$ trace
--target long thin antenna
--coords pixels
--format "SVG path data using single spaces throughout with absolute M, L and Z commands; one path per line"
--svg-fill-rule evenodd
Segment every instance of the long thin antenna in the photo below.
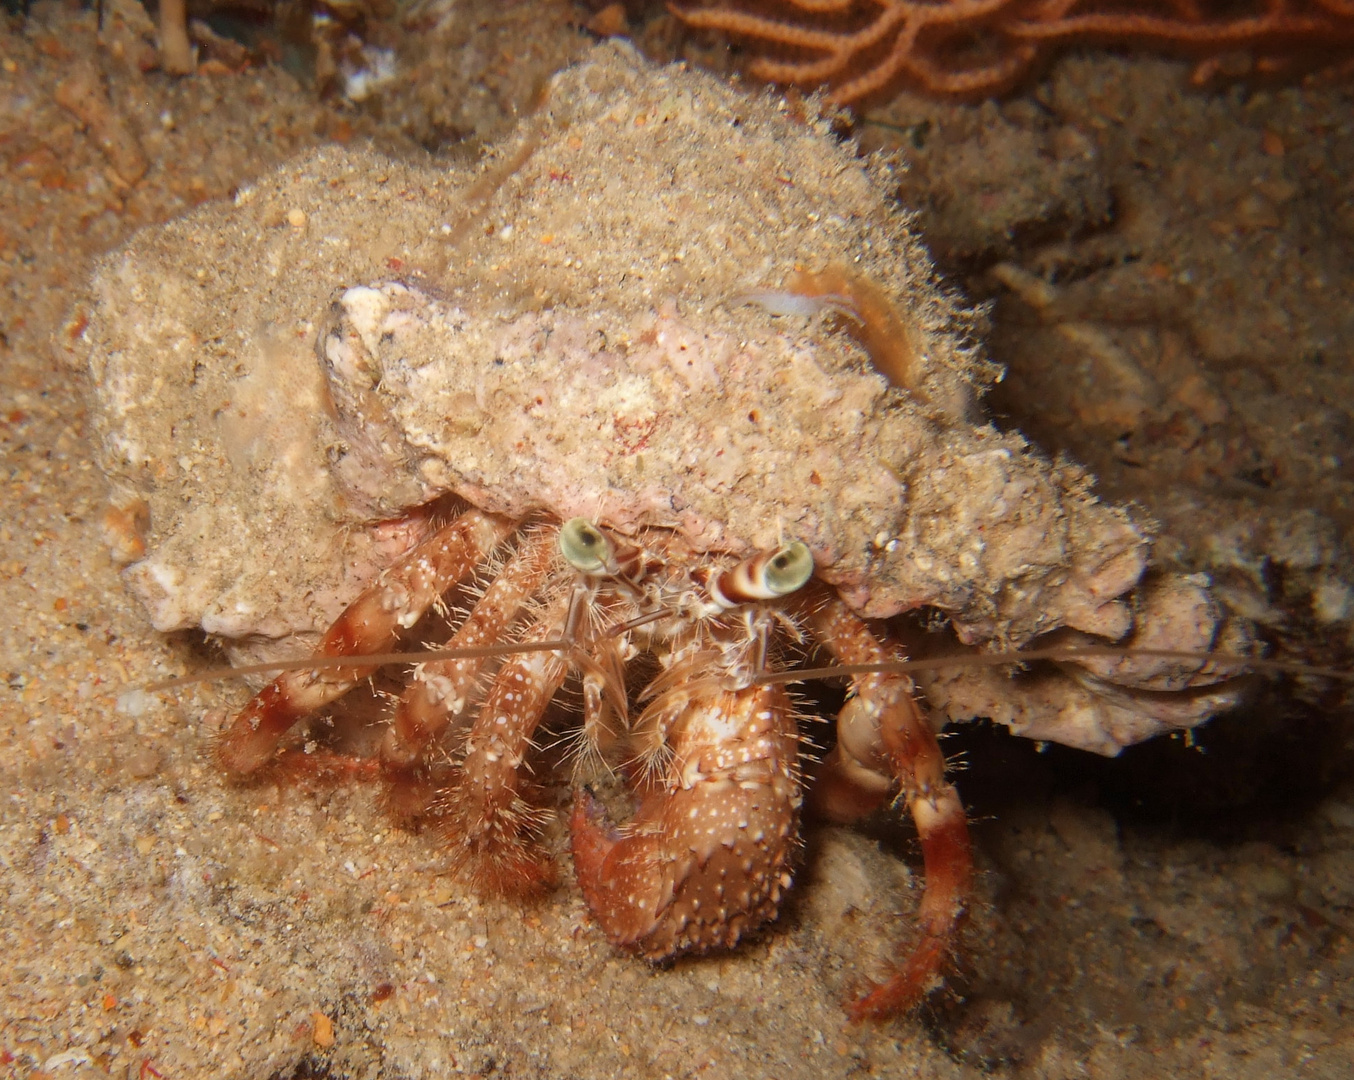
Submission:
M 1241 655 L 1147 648 L 1080 647 L 1075 649 L 1050 648 L 1016 652 L 951 654 L 914 660 L 887 661 L 862 664 L 850 664 L 776 672 L 766 672 L 753 678 L 754 683 L 788 683 L 869 673 L 902 673 L 950 667 L 996 667 L 1041 660 L 1070 661 L 1081 659 L 1121 659 L 1133 657 L 1187 661 L 1206 661 L 1218 667 L 1238 667 L 1262 673 L 1305 675 L 1354 682 L 1354 670 L 1310 666 L 1301 662 L 1269 660 Z
M 1354 671 L 1238 655 L 1148 648 L 1087 647 L 1072 649 L 1051 648 L 999 653 L 957 653 L 912 660 L 899 660 L 768 672 L 752 677 L 752 684 L 791 683 L 870 673 L 904 673 L 954 667 L 997 667 L 1042 660 L 1073 661 L 1080 659 L 1121 659 L 1127 656 L 1195 662 L 1206 661 L 1220 667 L 1238 667 L 1262 673 L 1305 675 L 1354 683 Z M 487 657 L 569 649 L 572 643 L 562 638 L 540 642 L 477 646 L 463 648 L 341 656 L 317 656 L 214 669 L 195 674 L 157 681 L 144 687 L 150 693 L 205 682 L 220 681 L 245 675 L 274 673 L 283 671 L 381 666 L 393 664 L 414 665 L 436 661 Z
M 148 693 L 200 683 L 221 681 L 246 675 L 275 673 L 284 671 L 383 666 L 393 664 L 415 665 L 434 661 L 490 657 L 525 653 L 564 650 L 571 647 L 571 642 L 561 639 L 538 642 L 477 646 L 426 651 L 344 655 L 340 656 L 323 655 L 212 669 L 200 673 L 158 681 L 144 687 Z

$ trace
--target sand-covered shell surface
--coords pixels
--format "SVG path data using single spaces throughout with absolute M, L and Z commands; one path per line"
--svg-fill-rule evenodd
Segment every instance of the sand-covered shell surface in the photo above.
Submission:
M 1168 578 L 1149 601 L 1130 599 L 1149 561 L 1147 531 L 1124 510 L 1099 502 L 1084 471 L 1046 458 L 981 418 L 980 393 L 996 372 L 978 353 L 974 317 L 943 290 L 894 190 L 889 164 L 861 159 L 820 120 L 768 95 L 749 95 L 682 68 L 654 69 L 613 42 L 554 80 L 540 109 L 476 165 L 394 161 L 366 148 L 324 147 L 173 223 L 143 232 L 97 271 L 80 342 L 93 375 L 101 462 L 121 506 L 149 514 L 144 552 L 135 549 L 124 575 L 161 631 L 199 628 L 235 643 L 240 654 L 295 653 L 420 532 L 402 513 L 446 494 L 515 518 L 586 516 L 624 533 L 653 526 L 677 531 L 695 550 L 748 554 L 790 536 L 810 545 L 820 576 L 868 618 L 934 607 L 966 642 L 1015 646 L 1062 627 L 1118 639 L 1134 630 L 1135 612 L 1163 612 L 1154 644 L 1208 648 L 1222 621 L 1202 582 Z M 1167 726 L 1190 726 L 1225 704 L 1225 693 L 1165 706 L 1105 696 L 1066 679 L 1022 704 L 992 699 L 1005 676 L 957 674 L 937 686 L 934 703 L 956 717 L 985 711 L 1023 733 L 1110 753 Z M 1107 672 L 1118 683 L 1177 689 L 1189 676 L 1141 666 Z M 804 281 L 846 283 L 814 296 Z

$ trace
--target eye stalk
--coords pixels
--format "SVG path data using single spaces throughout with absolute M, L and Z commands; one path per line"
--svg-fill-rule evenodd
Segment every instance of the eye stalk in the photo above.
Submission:
M 814 569 L 812 553 L 804 543 L 795 541 L 775 549 L 763 552 L 718 575 L 708 586 L 709 597 L 717 607 L 728 610 L 742 604 L 777 599 L 793 593 L 804 586 L 812 576 Z
M 558 542 L 560 553 L 569 564 L 581 573 L 590 576 L 601 576 L 617 573 L 614 545 L 600 530 L 584 517 L 576 517 L 561 525 Z

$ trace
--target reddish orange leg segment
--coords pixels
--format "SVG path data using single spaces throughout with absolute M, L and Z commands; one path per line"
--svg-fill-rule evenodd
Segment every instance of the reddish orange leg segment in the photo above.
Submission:
M 479 657 L 430 662 L 419 666 L 397 706 L 381 746 L 381 768 L 388 784 L 390 809 L 401 816 L 416 815 L 426 809 L 428 778 L 420 773 L 428 749 L 452 723 L 465 715 L 486 658 Z M 555 558 L 556 532 L 543 529 L 528 535 L 505 568 L 492 582 L 446 645 L 450 650 L 494 645 L 505 639 L 507 631 L 544 580 Z
M 853 1019 L 890 1017 L 913 1006 L 938 984 L 963 916 L 971 887 L 972 859 L 966 816 L 955 787 L 945 779 L 945 762 L 934 733 L 915 702 L 912 681 L 897 674 L 874 674 L 856 677 L 852 695 L 839 716 L 838 750 L 829 761 L 828 791 L 865 786 L 861 806 L 877 800 L 880 764 L 887 768 L 887 777 L 899 785 L 919 833 L 925 864 L 925 889 L 917 918 L 920 938 L 910 955 L 891 977 L 848 1007 Z M 808 616 L 817 636 L 842 663 L 875 663 L 897 658 L 844 603 L 834 597 L 821 604 Z M 829 816 L 844 817 L 850 805 L 845 799 L 828 808 Z
M 326 633 L 315 655 L 332 657 L 359 656 L 382 651 L 417 621 L 443 593 L 468 575 L 512 530 L 509 520 L 472 510 L 462 515 L 409 552 L 348 606 Z M 231 777 L 250 777 L 273 759 L 281 738 L 300 720 L 343 695 L 375 670 L 368 666 L 286 671 L 255 696 L 226 731 L 217 746 L 218 761 Z
M 446 816 L 446 833 L 453 845 L 453 862 L 466 869 L 477 887 L 500 894 L 533 893 L 552 879 L 549 861 L 531 839 L 538 813 L 521 797 L 519 774 L 535 732 L 548 705 L 568 673 L 568 658 L 560 650 L 523 653 L 509 658 L 497 672 L 468 737 L 457 784 L 445 793 L 440 809 Z M 524 643 L 554 641 L 566 633 L 578 591 L 561 590 L 523 639 Z

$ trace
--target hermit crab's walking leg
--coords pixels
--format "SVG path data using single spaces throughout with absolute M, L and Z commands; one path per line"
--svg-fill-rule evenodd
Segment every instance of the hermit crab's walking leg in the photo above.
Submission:
M 663 764 L 633 820 L 623 829 L 613 828 L 588 792 L 578 794 L 571 823 L 576 874 L 589 907 L 611 942 L 657 961 L 687 951 L 729 946 L 776 915 L 782 892 L 789 886 L 800 804 L 797 721 L 785 691 L 777 685 L 752 685 L 743 664 L 712 640 L 716 648 L 687 655 L 659 681 L 670 688 L 653 701 L 638 724 L 657 733 L 649 754 Z M 812 558 L 804 544 L 792 544 L 752 559 L 707 581 L 703 597 L 690 597 L 686 619 L 714 619 L 738 606 L 779 598 L 801 588 L 813 571 Z M 762 655 L 760 635 L 774 616 L 765 611 L 746 620 L 742 651 Z M 699 640 L 694 624 L 683 622 L 689 637 Z M 727 625 L 713 635 L 739 632 Z
M 443 796 L 440 807 L 452 845 L 452 862 L 466 869 L 478 886 L 497 893 L 533 892 L 551 878 L 549 863 L 531 839 L 538 815 L 520 795 L 519 771 L 544 712 L 573 665 L 583 666 L 585 676 L 605 676 L 606 665 L 593 662 L 589 655 L 603 646 L 593 638 L 599 589 L 612 584 L 629 589 L 644 573 L 642 548 L 613 540 L 585 519 L 576 517 L 536 541 L 554 540 L 560 556 L 574 571 L 570 585 L 559 585 L 520 644 L 559 642 L 562 648 L 522 653 L 507 660 L 496 674 L 467 739 L 457 781 Z M 528 554 L 531 562 L 549 565 L 550 549 L 538 549 Z M 624 720 L 625 705 L 623 684 L 610 688 Z M 591 713 L 597 726 L 602 691 L 594 686 Z
M 419 666 L 397 705 L 381 747 L 382 770 L 388 785 L 391 810 L 401 814 L 420 813 L 427 802 L 426 779 L 420 772 L 429 749 L 454 720 L 466 714 L 486 658 L 482 656 L 429 662 Z M 451 650 L 492 646 L 504 641 L 507 630 L 545 579 L 555 558 L 556 530 L 540 528 L 528 534 L 500 574 L 490 584 L 445 646 Z
M 937 984 L 962 919 L 970 890 L 972 863 L 966 816 L 956 789 L 945 779 L 945 762 L 934 733 L 915 702 L 912 682 L 903 675 L 883 673 L 858 676 L 838 720 L 839 745 L 825 764 L 826 814 L 841 820 L 879 803 L 883 783 L 899 784 L 920 836 L 925 866 L 925 890 L 917 917 L 921 938 L 901 968 L 849 1007 L 853 1019 L 891 1016 L 914 1005 Z M 843 602 L 822 592 L 822 603 L 813 605 L 808 621 L 816 635 L 842 663 L 877 663 L 898 659 Z M 864 788 L 858 801 L 841 798 L 853 787 Z M 887 769 L 887 780 L 879 774 L 881 765 Z
M 519 774 L 532 738 L 549 703 L 562 684 L 568 671 L 568 658 L 563 650 L 526 652 L 510 657 L 495 675 L 466 742 L 464 756 L 456 783 L 444 793 L 438 810 L 444 817 L 453 863 L 467 871 L 477 888 L 501 894 L 531 893 L 549 882 L 552 874 L 548 859 L 532 840 L 540 814 L 521 796 Z M 578 588 L 559 590 L 521 640 L 523 644 L 556 641 L 568 634 L 582 594 Z
M 413 625 L 446 590 L 469 575 L 512 530 L 511 521 L 497 516 L 470 510 L 415 547 L 350 604 L 327 631 L 315 655 L 329 657 L 361 656 L 382 651 Z M 218 760 L 229 775 L 239 778 L 248 777 L 272 760 L 280 740 L 296 722 L 346 693 L 375 669 L 368 665 L 292 670 L 281 675 L 252 699 L 217 743 Z

